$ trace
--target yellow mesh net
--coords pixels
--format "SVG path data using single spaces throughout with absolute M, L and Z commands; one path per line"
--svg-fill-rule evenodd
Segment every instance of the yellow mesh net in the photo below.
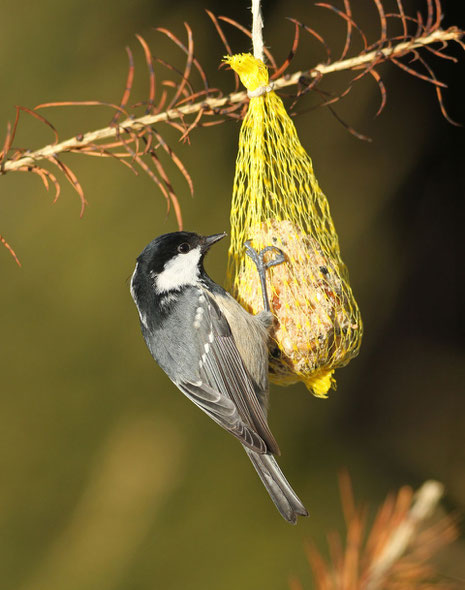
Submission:
M 328 390 L 335 386 L 334 369 L 343 366 L 358 353 L 362 334 L 362 321 L 348 281 L 348 273 L 341 259 L 337 235 L 330 214 L 328 202 L 315 177 L 311 160 L 299 141 L 295 127 L 285 109 L 281 99 L 271 90 L 253 97 L 269 85 L 267 67 L 249 53 L 225 57 L 225 61 L 238 73 L 251 98 L 240 133 L 231 211 L 231 244 L 229 252 L 228 273 L 229 288 L 238 301 L 253 314 L 264 309 L 256 268 L 244 251 L 244 241 L 249 240 L 257 251 L 271 245 L 279 247 L 286 255 L 286 262 L 270 268 L 267 272 L 268 293 L 272 310 L 276 319 L 270 350 L 270 380 L 281 385 L 302 381 L 317 397 L 326 397 Z

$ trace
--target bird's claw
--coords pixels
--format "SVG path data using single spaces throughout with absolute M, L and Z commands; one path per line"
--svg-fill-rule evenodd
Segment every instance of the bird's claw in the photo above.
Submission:
M 265 271 L 266 270 L 271 267 L 282 263 L 286 260 L 284 252 L 279 248 L 275 246 L 268 246 L 264 248 L 258 253 L 251 245 L 251 240 L 247 240 L 244 244 L 246 249 L 246 253 L 253 261 L 256 265 L 259 272 L 262 267 Z M 273 251 L 277 253 L 277 257 L 265 263 L 264 259 L 265 252 Z
M 246 254 L 250 257 L 256 266 L 260 279 L 265 310 L 270 312 L 270 307 L 267 294 L 266 281 L 266 270 L 273 266 L 281 264 L 286 260 L 285 256 L 282 250 L 275 246 L 268 246 L 264 248 L 258 253 L 251 245 L 251 240 L 247 240 L 244 244 L 246 250 Z M 276 252 L 277 256 L 265 263 L 264 257 L 266 253 L 272 251 Z

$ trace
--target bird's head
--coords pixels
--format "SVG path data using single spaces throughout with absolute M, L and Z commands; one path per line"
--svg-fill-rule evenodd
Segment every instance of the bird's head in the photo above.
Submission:
M 146 246 L 137 259 L 137 264 L 131 282 L 131 290 L 135 300 L 138 286 L 149 279 L 155 293 L 161 296 L 174 291 L 178 291 L 185 287 L 198 285 L 205 272 L 203 266 L 203 260 L 207 252 L 212 245 L 227 235 L 223 233 L 208 236 L 201 236 L 197 233 L 181 231 L 162 235 L 156 238 Z

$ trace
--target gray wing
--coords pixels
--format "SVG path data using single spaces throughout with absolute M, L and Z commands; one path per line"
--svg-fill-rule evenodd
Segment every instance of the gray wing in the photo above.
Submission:
M 199 332 L 199 339 L 203 347 L 200 357 L 198 380 L 181 380 L 175 382 L 181 391 L 216 422 L 240 440 L 245 446 L 259 453 L 269 452 L 279 454 L 279 448 L 266 422 L 266 418 L 256 393 L 258 388 L 248 372 L 237 348 L 228 323 L 216 302 L 205 291 L 205 300 L 202 306 L 204 311 Z

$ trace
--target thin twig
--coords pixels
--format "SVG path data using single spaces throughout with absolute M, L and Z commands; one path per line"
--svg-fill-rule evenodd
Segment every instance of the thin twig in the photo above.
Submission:
M 122 132 L 137 131 L 161 122 L 171 122 L 177 119 L 181 119 L 187 115 L 195 114 L 202 110 L 213 111 L 225 106 L 246 102 L 246 92 L 235 92 L 220 98 L 206 98 L 200 101 L 184 105 L 154 114 L 150 114 L 137 118 L 128 118 L 119 124 L 110 126 L 83 134 L 55 144 L 51 144 L 13 160 L 4 161 L 0 170 L 0 174 L 33 165 L 35 162 L 46 159 L 56 159 L 58 154 L 74 150 L 99 141 L 120 136 Z M 452 27 L 446 30 L 436 30 L 427 36 L 418 38 L 389 47 L 377 49 L 353 58 L 337 61 L 331 64 L 320 64 L 309 70 L 296 72 L 291 75 L 286 75 L 274 80 L 274 89 L 277 90 L 298 84 L 302 77 L 320 78 L 331 73 L 362 68 L 382 56 L 385 60 L 402 56 L 411 51 L 435 43 L 454 41 L 460 42 L 463 34 L 457 27 Z
M 264 25 L 263 20 L 261 9 L 261 0 L 252 0 L 252 15 L 253 19 L 252 24 L 252 35 L 253 49 L 254 57 L 263 61 L 264 59 L 264 50 L 263 29 Z

